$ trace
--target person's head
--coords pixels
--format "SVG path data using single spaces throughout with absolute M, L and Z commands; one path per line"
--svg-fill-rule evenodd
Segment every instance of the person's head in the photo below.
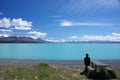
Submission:
M 89 56 L 87 52 L 86 55 L 87 58 Z

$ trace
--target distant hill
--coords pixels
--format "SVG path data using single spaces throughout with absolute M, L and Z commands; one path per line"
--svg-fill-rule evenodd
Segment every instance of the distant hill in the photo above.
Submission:
M 120 43 L 118 40 L 118 42 L 116 41 L 66 41 L 66 43 Z
M 10 37 L 0 37 L 0 43 L 43 43 L 47 42 L 47 41 L 40 39 L 34 39 L 30 37 L 19 37 L 14 36 Z

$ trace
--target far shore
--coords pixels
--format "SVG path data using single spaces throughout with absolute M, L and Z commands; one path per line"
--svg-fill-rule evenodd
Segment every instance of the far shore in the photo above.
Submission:
M 31 60 L 17 59 L 0 59 L 0 65 L 26 65 L 24 66 L 35 65 L 41 63 L 45 63 L 53 67 L 84 67 L 84 65 L 83 60 Z M 120 60 L 98 60 L 100 61 L 107 64 L 111 66 L 120 66 Z

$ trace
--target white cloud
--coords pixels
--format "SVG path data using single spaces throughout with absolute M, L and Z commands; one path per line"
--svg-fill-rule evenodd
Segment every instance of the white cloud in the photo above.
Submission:
M 0 15 L 3 15 L 2 11 L 1 13 L 0 11 Z
M 46 33 L 44 33 L 35 31 L 31 31 L 27 33 L 32 36 L 29 36 L 35 39 L 39 38 L 44 37 L 48 34 Z
M 106 26 L 110 25 L 108 26 L 112 25 L 114 24 L 108 23 L 104 23 L 92 22 L 76 22 L 65 20 L 60 20 L 60 26 Z
M 92 12 L 95 12 L 97 10 L 98 11 L 102 10 L 115 9 L 120 8 L 120 1 L 118 0 L 108 0 L 110 1 L 106 0 L 71 0 L 67 2 L 69 3 L 67 5 L 66 3 L 63 7 L 62 12 L 75 13 L 84 13 L 82 14 L 86 13 L 84 14 L 88 13 L 88 14 Z
M 58 40 L 52 39 L 45 39 L 46 41 L 53 42 L 66 42 L 66 40 L 62 39 Z
M 7 34 L 0 34 L 0 37 L 9 37 L 9 35 Z
M 22 19 L 22 18 L 15 19 L 14 17 L 14 19 L 4 18 L 0 20 L 0 29 L 1 27 L 0 32 L 4 34 L 0 34 L 0 36 L 6 36 L 6 37 L 9 35 L 5 34 L 3 33 L 9 32 L 13 32 L 14 29 L 15 30 L 31 30 L 32 28 L 32 22 L 27 21 Z M 42 37 L 44 37 L 48 34 L 46 33 L 44 33 L 35 31 L 31 31 L 29 32 L 24 34 L 24 36 L 27 36 L 29 33 L 29 37 L 31 37 L 35 39 Z M 17 36 L 18 36 L 22 33 L 18 34 L 18 33 L 14 35 Z M 15 33 L 11 33 L 13 34 Z
M 16 19 L 14 19 L 11 21 L 11 25 L 16 27 L 15 28 L 15 29 L 22 30 L 30 30 L 32 25 L 32 22 L 30 22 L 23 20 L 20 18 Z
M 116 33 L 112 33 L 113 36 L 120 36 L 120 34 Z
M 86 35 L 82 36 L 80 39 L 84 41 L 117 41 L 115 42 L 120 41 L 120 34 L 118 33 L 112 33 L 111 35 L 101 36 Z
M 74 23 L 71 21 L 65 20 L 61 20 L 60 22 L 60 26 L 74 26 Z
M 59 15 L 54 15 L 49 17 L 54 18 L 60 18 L 64 16 Z
M 109 41 L 120 42 L 120 33 L 112 33 L 109 35 L 94 35 L 96 36 L 92 35 L 84 35 L 80 37 L 76 36 L 72 36 L 67 39 L 68 40 L 62 39 L 57 40 L 55 39 L 45 39 L 46 41 L 53 42 L 64 42 L 69 41 L 67 42 L 71 41 L 69 42 L 76 41 L 74 42 L 83 41 Z M 73 41 L 73 39 L 74 39 L 74 40 Z
M 103 0 L 99 0 L 98 3 L 99 7 L 111 8 L 109 9 L 113 8 L 117 8 L 120 7 L 120 1 L 118 0 L 108 0 L 110 1 Z M 94 0 L 94 4 L 98 1 Z
M 10 19 L 6 18 L 4 18 L 0 20 L 0 27 L 10 28 L 8 27 L 12 26 L 10 24 Z
M 13 27 L 18 30 L 30 30 L 32 26 L 32 22 L 29 22 L 25 20 L 20 19 L 22 18 L 14 19 L 11 20 L 7 18 L 4 18 L 0 20 L 0 27 L 7 28 Z
M 79 37 L 76 36 L 71 36 L 70 39 L 75 39 Z
M 12 30 L 8 29 L 0 29 L 1 32 L 14 32 Z

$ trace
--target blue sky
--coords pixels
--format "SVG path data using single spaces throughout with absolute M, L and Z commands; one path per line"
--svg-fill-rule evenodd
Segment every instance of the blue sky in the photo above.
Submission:
M 35 38 L 41 38 L 50 41 L 55 41 L 76 40 L 83 40 L 87 41 L 94 40 L 103 40 L 116 41 L 120 41 L 120 0 L 0 0 L 0 36 L 8 37 L 9 36 L 26 36 Z

